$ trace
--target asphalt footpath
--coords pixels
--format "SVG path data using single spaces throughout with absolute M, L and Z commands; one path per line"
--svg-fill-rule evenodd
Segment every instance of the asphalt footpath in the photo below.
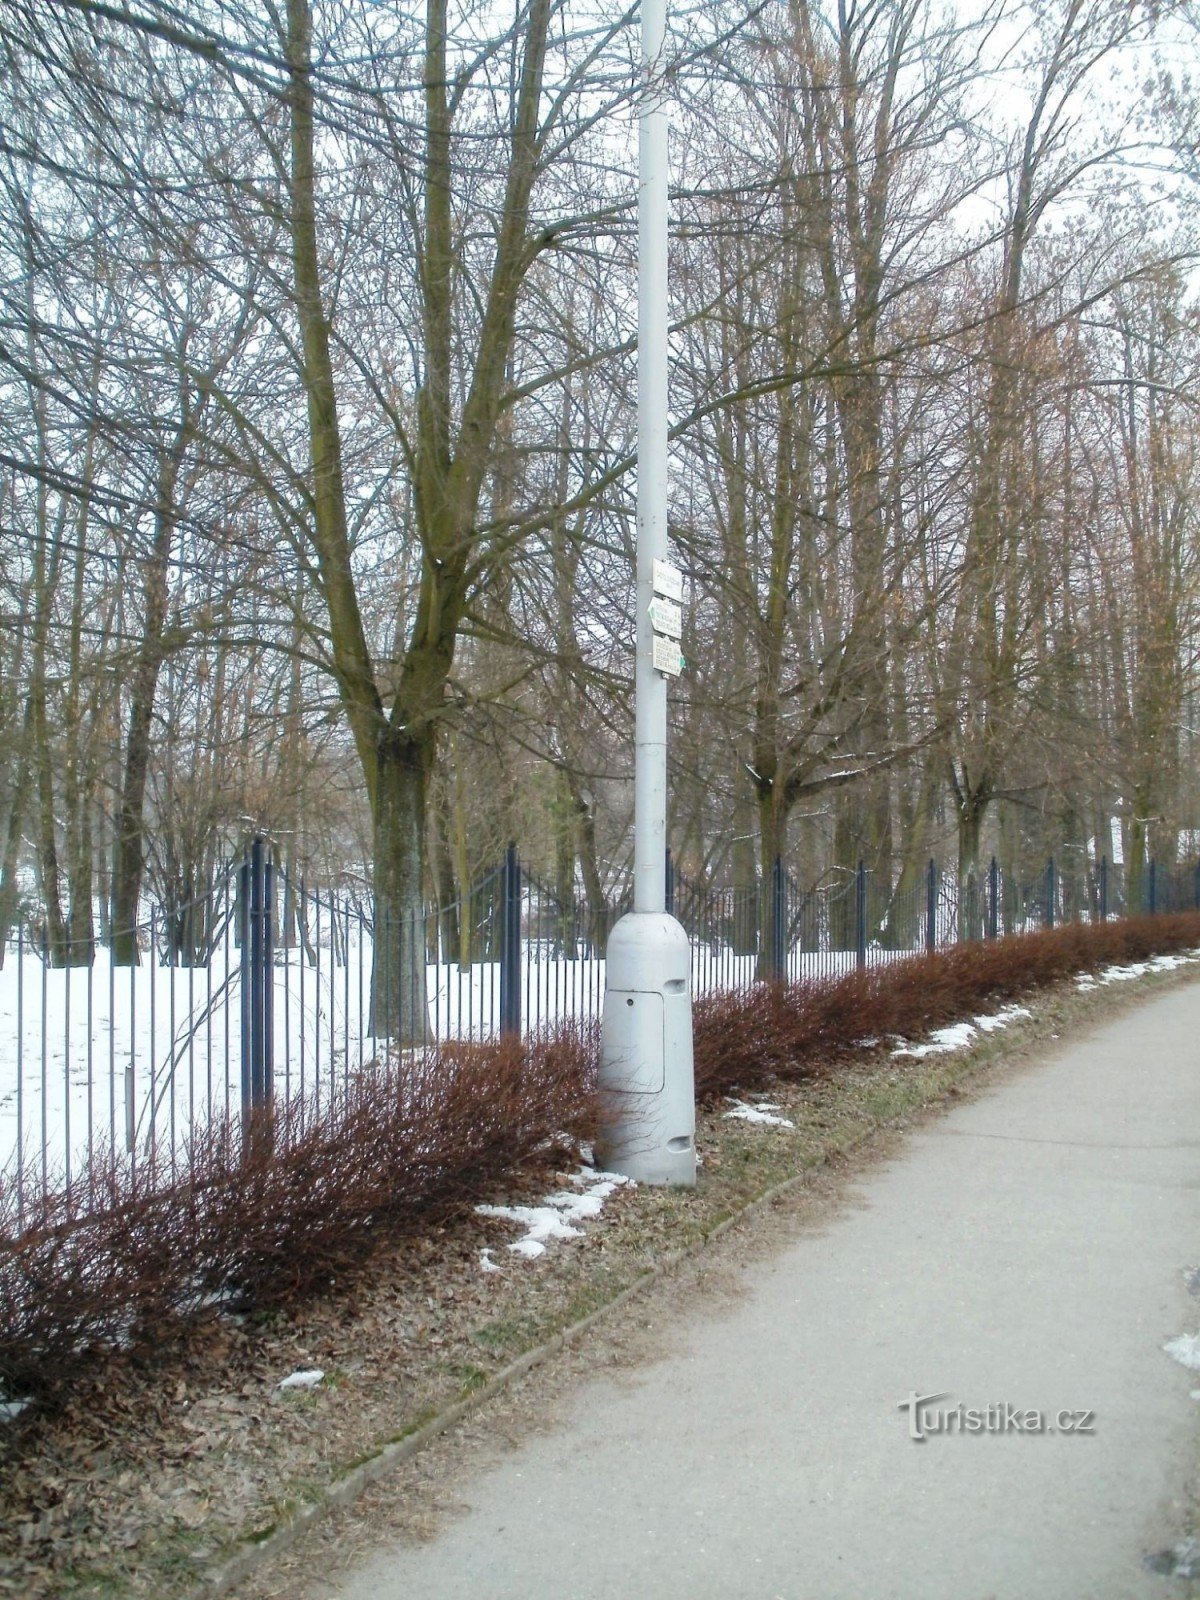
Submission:
M 717 1314 L 670 1323 L 671 1354 L 634 1374 L 588 1379 L 561 1405 L 558 1424 L 459 1486 L 467 1508 L 428 1543 L 390 1545 L 338 1582 L 339 1600 L 779 1600 L 1133 1600 L 1190 1594 L 1190 1584 L 1166 1569 L 1187 1564 L 1186 1529 L 1200 1438 L 1200 1378 L 1162 1347 L 1199 1329 L 1200 1205 L 1200 983 L 1168 991 L 924 1126 L 856 1186 L 851 1206 L 744 1269 L 745 1294 Z

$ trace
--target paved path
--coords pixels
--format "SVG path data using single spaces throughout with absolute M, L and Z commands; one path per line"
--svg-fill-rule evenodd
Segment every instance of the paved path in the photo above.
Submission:
M 1185 1584 L 1147 1569 L 1143 1555 L 1175 1543 L 1200 1428 L 1199 1379 L 1161 1351 L 1165 1339 L 1200 1329 L 1200 1301 L 1187 1292 L 1184 1271 L 1200 1263 L 1200 984 L 1169 992 L 929 1125 L 859 1186 L 862 1205 L 745 1270 L 747 1294 L 730 1313 L 680 1326 L 678 1353 L 619 1384 L 595 1378 L 574 1394 L 555 1433 L 536 1438 L 465 1486 L 471 1509 L 426 1546 L 388 1548 L 341 1583 L 342 1600 L 985 1600 L 1126 1600 L 1182 1594 Z M 949 1394 L 940 1404 L 1094 1411 L 1095 1434 L 940 1436 L 913 1443 L 898 1403 L 911 1391 Z

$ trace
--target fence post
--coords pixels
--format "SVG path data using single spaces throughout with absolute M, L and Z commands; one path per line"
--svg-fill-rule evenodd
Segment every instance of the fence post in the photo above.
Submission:
M 1156 862 L 1152 857 L 1148 863 L 1147 886 L 1147 910 L 1150 915 L 1156 914 L 1157 908 L 1157 885 Z
M 999 911 L 1000 879 L 997 858 L 993 855 L 990 862 L 989 875 L 988 937 L 994 940 L 998 937 L 999 925 Z
M 252 1005 L 253 971 L 251 958 L 250 921 L 250 855 L 247 849 L 238 868 L 236 906 L 236 942 L 239 950 L 240 984 L 241 1102 L 243 1115 L 247 1114 L 253 1107 L 252 1036 Z
M 1052 855 L 1047 861 L 1045 885 L 1045 926 L 1051 930 L 1055 925 L 1055 907 L 1056 889 L 1055 866 Z
M 511 842 L 506 850 L 503 878 L 503 902 L 500 959 L 500 1031 L 503 1036 L 519 1036 L 521 1028 L 521 873 L 516 844 Z
M 675 885 L 673 858 L 671 848 L 667 845 L 665 853 L 665 910 L 668 915 L 674 915 Z
M 772 873 L 771 970 L 774 979 L 781 981 L 787 977 L 787 915 L 786 878 L 781 857 L 778 853 L 774 861 Z
M 239 920 L 241 975 L 241 1072 L 243 1113 L 266 1108 L 273 1096 L 273 870 L 263 836 L 255 835 L 239 871 Z
M 937 946 L 936 912 L 937 904 L 937 870 L 935 860 L 931 857 L 928 863 L 926 885 L 926 948 L 929 953 L 933 953 Z
M 1106 922 L 1108 917 L 1108 859 L 1106 853 L 1101 857 L 1100 870 L 1099 901 L 1099 916 L 1102 923 Z M 1197 888 L 1198 895 L 1200 895 L 1200 865 L 1198 865 Z M 1200 906 L 1200 899 L 1198 899 L 1198 906 Z
M 272 1103 L 274 1096 L 274 1066 L 273 1055 L 274 1033 L 274 967 L 275 945 L 274 913 L 275 899 L 275 867 L 265 841 L 260 838 L 257 842 L 259 848 L 261 885 L 260 894 L 261 980 L 261 1068 L 260 1085 L 263 1105 Z
M 859 970 L 865 969 L 866 963 L 867 929 L 867 877 L 865 863 L 860 858 L 856 873 L 856 965 Z

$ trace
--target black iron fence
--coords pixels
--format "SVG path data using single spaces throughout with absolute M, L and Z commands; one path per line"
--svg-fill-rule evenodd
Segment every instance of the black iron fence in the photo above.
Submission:
M 0 971 L 0 1184 L 23 1194 L 69 1184 L 105 1151 L 182 1164 L 198 1126 L 283 1099 L 305 1117 L 328 1105 L 354 1077 L 395 1053 L 450 1039 L 477 1040 L 538 1030 L 567 1020 L 595 1021 L 602 1013 L 606 935 L 627 906 L 620 897 L 592 904 L 575 884 L 552 886 L 523 868 L 515 847 L 458 902 L 377 908 L 363 895 L 315 887 L 276 868 L 265 841 L 257 838 L 204 895 L 185 905 L 153 909 L 135 931 L 136 966 L 116 966 L 104 945 L 51 958 L 37 930 L 22 926 L 8 943 Z M 962 941 L 1135 913 L 1200 908 L 1200 866 L 1167 870 L 1149 862 L 1137 881 L 1105 860 L 1067 869 L 1052 861 L 1026 882 L 1001 873 L 995 861 L 963 883 L 934 864 L 886 883 L 862 866 L 835 882 L 804 890 L 779 860 L 764 882 L 745 888 L 715 887 L 677 870 L 667 856 L 668 904 L 690 936 L 694 993 L 734 990 L 771 978 L 829 980 L 850 970 Z

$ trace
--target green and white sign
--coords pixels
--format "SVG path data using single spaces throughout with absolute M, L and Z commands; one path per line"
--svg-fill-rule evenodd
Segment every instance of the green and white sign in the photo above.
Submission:
M 667 676 L 679 676 L 683 670 L 684 662 L 677 640 L 656 634 L 653 641 L 653 668 Z

